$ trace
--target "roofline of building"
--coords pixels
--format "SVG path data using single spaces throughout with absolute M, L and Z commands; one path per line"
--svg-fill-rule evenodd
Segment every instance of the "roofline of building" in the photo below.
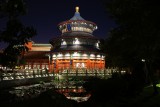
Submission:
M 93 24 L 95 26 L 97 26 L 94 22 L 85 20 L 65 20 L 67 21 L 63 21 L 58 24 L 58 26 L 63 25 L 61 24 L 66 24 L 67 23 L 68 24 L 72 22 L 81 22 Z

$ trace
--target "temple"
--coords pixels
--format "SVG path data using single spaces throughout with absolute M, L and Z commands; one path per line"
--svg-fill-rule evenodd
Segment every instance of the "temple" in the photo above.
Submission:
M 99 45 L 100 42 L 99 41 L 92 33 L 97 29 L 97 25 L 94 23 L 90 21 L 88 21 L 81 17 L 79 11 L 79 7 L 76 7 L 76 10 L 74 16 L 69 20 L 62 22 L 58 24 L 59 30 L 60 30 L 62 34 L 57 38 L 51 40 L 50 42 L 52 45 L 51 53 L 49 54 L 50 70 L 56 71 L 56 72 L 63 69 L 104 69 L 105 67 L 105 59 L 104 61 L 105 56 L 104 54 L 100 52 Z
M 52 46 L 50 45 L 52 44 L 45 44 L 35 43 L 32 41 L 31 41 L 27 44 L 26 45 L 29 49 L 29 51 L 28 52 L 24 54 L 24 58 L 26 63 L 27 64 L 23 65 L 24 70 L 25 69 L 32 69 L 36 70 L 41 69 L 39 70 L 44 69 L 49 69 L 49 59 L 47 55 L 48 53 L 49 55 Z
M 105 67 L 105 56 L 104 54 L 100 52 L 99 45 L 100 41 L 93 35 L 93 32 L 97 29 L 97 25 L 94 23 L 90 21 L 88 21 L 81 17 L 79 11 L 79 7 L 76 7 L 76 10 L 74 15 L 70 20 L 64 21 L 58 24 L 59 30 L 61 31 L 61 35 L 56 38 L 50 40 L 50 44 L 41 44 L 35 43 L 32 41 L 28 42 L 28 44 L 24 44 L 29 48 L 29 51 L 24 54 L 25 64 L 21 66 L 21 68 L 27 70 L 27 72 L 37 72 L 40 70 L 44 71 L 46 69 L 51 72 L 57 72 L 65 70 L 85 69 L 90 70 L 97 70 L 104 69 Z
M 19 64 L 17 73 L 15 78 L 12 72 L 13 76 L 9 77 L 8 76 L 4 76 L 3 80 L 7 80 L 20 79 L 29 78 L 46 77 L 46 72 L 48 76 L 56 74 L 55 75 L 59 77 L 60 75 L 65 77 L 72 76 L 80 76 L 84 77 L 89 76 L 101 76 L 105 77 L 106 73 L 105 68 L 105 54 L 103 54 L 100 50 L 99 46 L 100 42 L 93 34 L 93 32 L 97 29 L 97 25 L 94 23 L 90 21 L 88 21 L 81 17 L 79 11 L 79 7 L 76 7 L 76 10 L 74 15 L 70 20 L 64 21 L 58 24 L 58 27 L 61 32 L 61 35 L 55 38 L 50 40 L 50 44 L 45 44 L 35 43 L 31 41 L 24 45 L 27 46 L 29 50 L 28 52 L 23 52 L 22 56 L 20 56 L 19 61 L 24 58 L 24 60 L 23 64 Z M 4 71 L 9 71 L 9 67 L 4 67 L 0 64 L 0 68 Z M 13 71 L 10 68 L 11 72 Z M 20 46 L 22 45 L 17 45 Z

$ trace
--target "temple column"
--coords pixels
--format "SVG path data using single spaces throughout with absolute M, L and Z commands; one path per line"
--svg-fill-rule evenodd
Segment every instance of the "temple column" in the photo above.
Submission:
M 50 58 L 52 54 L 51 53 L 48 60 L 48 64 L 49 72 L 53 71 L 52 70 L 51 66 L 52 62 L 51 60 L 53 59 Z
M 103 68 L 105 68 L 105 61 L 103 59 Z
M 102 68 L 102 60 L 100 60 L 99 67 L 101 70 Z
M 87 62 L 87 68 L 90 69 L 90 59 L 88 59 Z
M 38 69 L 42 69 L 42 61 L 40 61 L 40 68 Z
M 57 58 L 57 60 L 55 60 L 55 65 L 54 65 L 56 69 L 56 73 L 57 72 L 59 71 L 59 66 L 60 62 Z
M 31 66 L 31 69 L 33 69 L 34 61 L 32 61 L 30 62 Z

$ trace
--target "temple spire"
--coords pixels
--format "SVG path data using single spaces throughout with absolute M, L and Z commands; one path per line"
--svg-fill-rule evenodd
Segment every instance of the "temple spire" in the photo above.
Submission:
M 76 12 L 79 12 L 79 7 L 78 6 L 75 8 Z
M 75 8 L 75 12 L 74 16 L 69 20 L 84 20 L 80 15 L 79 11 L 79 7 L 77 5 Z

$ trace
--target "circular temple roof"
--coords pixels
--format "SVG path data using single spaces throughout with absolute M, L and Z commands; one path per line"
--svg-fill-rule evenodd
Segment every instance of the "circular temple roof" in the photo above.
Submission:
M 93 31 L 97 29 L 97 25 L 94 23 L 90 21 L 88 21 L 81 17 L 79 11 L 79 7 L 74 8 L 76 9 L 74 16 L 69 20 L 65 21 L 62 22 L 58 24 L 60 31 L 62 31 L 62 33 L 64 33 L 72 31 L 80 31 L 92 33 Z

